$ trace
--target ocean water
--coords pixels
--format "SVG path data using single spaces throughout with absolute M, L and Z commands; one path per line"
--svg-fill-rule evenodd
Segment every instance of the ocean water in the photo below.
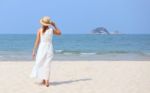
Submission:
M 54 60 L 150 60 L 150 35 L 146 35 L 142 34 L 143 35 L 138 34 L 134 35 L 101 35 L 81 34 L 75 34 L 77 35 L 69 34 L 65 34 L 67 35 L 55 36 L 53 38 L 54 51 L 55 53 Z M 36 36 L 37 35 L 31 34 L 1 34 L 0 37 L 0 60 L 7 61 L 26 60 L 32 60 L 32 50 Z

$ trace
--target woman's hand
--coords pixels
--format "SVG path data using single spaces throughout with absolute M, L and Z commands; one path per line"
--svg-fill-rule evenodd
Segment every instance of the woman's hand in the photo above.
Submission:
M 52 20 L 51 25 L 54 26 L 56 29 L 56 25 Z
M 35 59 L 36 54 L 34 50 L 32 53 L 32 59 L 35 60 Z
M 53 32 L 54 32 L 55 35 L 61 35 L 61 31 L 59 30 L 54 22 L 51 22 L 51 25 L 55 28 Z

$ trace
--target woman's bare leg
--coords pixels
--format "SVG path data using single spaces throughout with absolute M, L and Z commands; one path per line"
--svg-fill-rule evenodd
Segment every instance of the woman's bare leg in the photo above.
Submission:
M 44 84 L 45 86 L 46 81 L 47 80 L 43 79 L 42 84 Z
M 49 87 L 49 80 L 46 80 L 45 83 L 46 87 Z

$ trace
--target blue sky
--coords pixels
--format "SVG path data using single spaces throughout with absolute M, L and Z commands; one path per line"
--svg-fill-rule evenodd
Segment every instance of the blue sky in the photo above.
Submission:
M 93 29 L 97 27 L 106 27 L 110 32 L 118 30 L 122 33 L 131 33 L 129 34 L 136 33 L 149 33 L 150 35 L 150 0 L 0 0 L 0 33 L 18 33 L 16 34 L 25 33 L 36 33 L 37 29 L 40 27 L 39 20 L 43 16 L 47 15 L 51 17 L 53 21 L 55 21 L 58 26 L 62 31 L 62 33 L 67 34 L 73 34 L 82 33 L 80 34 L 88 33 Z

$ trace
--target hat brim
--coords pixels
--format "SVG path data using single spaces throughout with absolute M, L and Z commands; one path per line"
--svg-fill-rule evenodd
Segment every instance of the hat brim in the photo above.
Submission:
M 41 20 L 43 19 L 40 19 L 40 23 L 45 26 L 48 26 L 52 23 L 47 24 L 49 23 L 45 23 Z

